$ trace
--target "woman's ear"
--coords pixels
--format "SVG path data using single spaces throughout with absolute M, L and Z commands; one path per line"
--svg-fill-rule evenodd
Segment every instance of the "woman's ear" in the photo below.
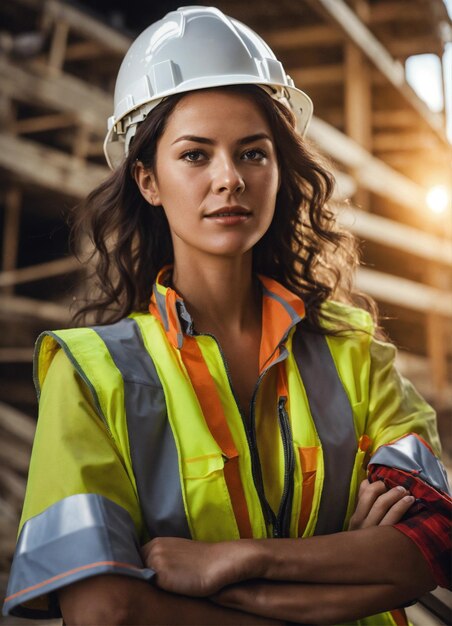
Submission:
M 145 168 L 141 161 L 136 161 L 134 172 L 134 177 L 141 194 L 148 203 L 155 206 L 160 206 L 161 204 L 157 181 L 155 174 L 151 169 Z

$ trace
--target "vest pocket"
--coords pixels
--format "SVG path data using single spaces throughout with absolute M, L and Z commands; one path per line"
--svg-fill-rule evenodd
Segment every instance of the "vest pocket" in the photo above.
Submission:
M 372 441 L 367 435 L 362 435 L 358 442 L 358 450 L 356 454 L 350 486 L 350 490 L 346 516 L 345 518 L 344 529 L 347 529 L 351 517 L 356 507 L 356 499 L 360 484 L 366 478 L 367 472 L 367 464 L 371 447 Z
M 318 462 L 319 458 L 320 446 L 312 446 L 310 447 L 298 447 L 299 458 L 302 477 L 301 506 L 298 527 L 298 536 L 310 535 L 308 525 L 312 517 L 313 508 L 317 509 L 319 501 L 319 494 L 316 494 L 316 483 Z
M 187 509 L 187 515 L 193 539 L 204 541 L 222 541 L 239 539 L 240 537 L 224 474 L 224 459 L 221 453 L 214 453 L 206 455 L 185 459 L 182 465 L 184 498 Z

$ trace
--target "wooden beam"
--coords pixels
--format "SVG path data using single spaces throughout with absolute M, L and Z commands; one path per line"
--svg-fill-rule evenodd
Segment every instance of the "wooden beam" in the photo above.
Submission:
M 423 259 L 439 263 L 452 269 L 452 241 L 434 236 L 420 230 L 380 216 L 355 209 L 340 207 L 338 211 L 339 222 L 350 230 L 356 235 L 364 239 L 376 242 L 385 246 L 394 248 Z
M 32 444 L 34 437 L 36 425 L 33 419 L 15 408 L 3 402 L 0 402 L 0 426 L 6 431 L 17 437 L 22 441 L 30 445 Z
M 335 27 L 328 25 L 302 26 L 295 26 L 276 30 L 266 31 L 260 33 L 266 42 L 273 48 L 281 50 L 293 49 L 297 49 L 305 47 L 326 46 L 332 46 L 339 45 L 343 42 L 345 38 L 344 34 Z
M 371 87 L 369 79 L 369 69 L 365 60 L 360 50 L 359 51 L 354 44 L 346 43 L 345 60 L 346 71 L 345 92 L 345 131 L 348 136 L 369 151 L 371 151 L 372 141 L 371 131 L 372 127 L 371 122 Z
M 23 502 L 26 486 L 26 480 L 15 472 L 4 466 L 0 475 L 0 487 L 7 500 L 16 505 L 20 506 Z
M 289 68 L 288 73 L 297 85 L 304 89 L 326 84 L 330 85 L 343 83 L 344 79 L 344 68 L 342 64 L 329 64 L 302 68 Z
M 360 267 L 357 272 L 356 285 L 359 289 L 364 291 L 379 301 L 395 304 L 401 307 L 425 313 L 433 312 L 452 319 L 452 299 L 449 293 L 426 285 L 391 275 Z
M 384 151 L 393 151 L 398 152 L 403 151 L 418 150 L 427 152 L 429 151 L 442 150 L 443 146 L 439 142 L 437 138 L 430 133 L 417 131 L 411 132 L 382 132 L 375 134 L 373 142 L 375 152 Z
M 44 5 L 44 14 L 56 21 L 65 21 L 71 29 L 88 39 L 93 40 L 101 44 L 108 50 L 123 57 L 132 42 L 130 38 L 122 34 L 115 29 L 90 16 L 86 13 L 68 4 L 55 0 L 47 0 Z
M 25 348 L 0 348 L 0 363 L 16 363 L 27 362 L 31 363 L 33 358 L 33 349 Z
M 40 132 L 74 126 L 77 122 L 77 117 L 74 113 L 70 112 L 68 113 L 60 113 L 27 118 L 18 120 L 11 125 L 10 129 L 12 133 L 23 134 Z
M 394 60 L 391 55 L 359 18 L 348 6 L 344 0 L 307 0 L 316 11 L 326 11 L 330 19 L 336 23 L 351 41 L 355 43 L 386 78 L 389 82 L 395 86 L 405 99 L 421 116 L 440 138 L 443 142 L 447 143 L 443 119 L 440 115 L 431 112 L 427 105 L 420 99 L 406 81 L 404 67 L 400 62 Z
M 104 137 L 107 117 L 112 113 L 113 104 L 111 95 L 92 85 L 88 85 L 81 79 L 61 73 L 57 76 L 51 77 L 46 73 L 45 67 L 35 64 L 30 66 L 26 69 L 0 56 L 0 79 L 3 94 L 14 99 L 35 105 L 39 105 L 51 108 L 59 112 L 73 113 L 78 121 L 90 127 L 100 135 Z
M 347 41 L 345 45 L 345 91 L 344 96 L 345 132 L 350 138 L 370 152 L 372 147 L 371 102 L 371 86 L 368 63 L 362 52 L 353 42 Z M 368 210 L 370 205 L 369 191 L 359 187 L 354 197 L 355 204 Z M 361 0 L 353 0 L 353 6 L 360 16 L 369 11 L 368 3 Z
M 60 18 L 56 20 L 53 32 L 48 61 L 48 67 L 52 70 L 58 72 L 62 70 L 63 68 L 69 31 L 69 24 L 63 19 Z
M 3 271 L 12 271 L 16 268 L 19 244 L 20 230 L 20 219 L 22 199 L 22 194 L 18 186 L 7 190 L 5 197 L 5 209 L 4 218 L 3 241 L 2 267 Z M 10 293 L 14 291 L 13 285 L 10 285 L 5 288 L 5 292 Z
M 23 180 L 36 184 L 59 193 L 65 194 L 74 198 L 83 198 L 106 178 L 110 172 L 107 168 L 90 163 L 86 164 L 81 160 L 50 148 L 43 146 L 31 141 L 0 133 L 0 167 L 18 176 Z M 45 162 L 45 167 L 41 166 Z
M 29 467 L 31 448 L 31 443 L 27 441 L 27 445 L 6 433 L 2 432 L 0 435 L 2 439 L 2 444 L 0 447 L 0 465 L 8 467 L 26 476 Z
M 428 5 L 422 5 L 412 1 L 381 1 L 376 4 L 370 4 L 370 22 L 373 24 L 380 24 L 394 21 L 398 22 L 409 21 L 424 21 L 430 18 Z
M 444 51 L 444 47 L 440 40 L 429 34 L 430 35 L 420 35 L 403 38 L 403 37 L 395 39 L 388 38 L 386 41 L 387 50 L 391 53 L 393 57 L 406 59 L 408 57 L 413 55 L 430 53 L 435 54 L 441 57 Z
M 71 44 L 67 46 L 65 60 L 68 61 L 78 61 L 90 59 L 108 54 L 111 51 L 106 51 L 104 47 L 97 42 L 89 41 L 80 42 Z
M 419 126 L 419 116 L 414 111 L 410 110 L 401 109 L 399 110 L 392 110 L 374 111 L 372 114 L 372 125 L 376 128 L 402 128 Z
M 308 137 L 314 141 L 319 148 L 338 162 L 352 169 L 359 185 L 380 196 L 388 198 L 412 210 L 425 211 L 425 190 L 414 182 L 397 172 L 381 161 L 373 156 L 351 139 L 325 122 L 314 117 L 308 130 Z
M 447 363 L 445 327 L 445 318 L 436 312 L 428 312 L 426 321 L 427 327 L 427 350 L 431 366 L 433 383 L 436 392 L 439 397 L 443 396 L 447 383 Z
M 16 296 L 0 295 L 0 305 L 3 314 L 27 317 L 48 322 L 54 322 L 60 325 L 64 325 L 70 323 L 71 317 L 69 307 L 46 301 L 41 301 L 36 299 Z
M 74 256 L 69 257 L 56 260 L 10 271 L 0 272 L 0 287 L 11 285 L 21 284 L 41 280 L 68 273 L 80 271 L 84 271 L 84 267 Z
M 82 124 L 78 127 L 73 140 L 73 155 L 79 159 L 86 160 L 89 153 L 90 144 L 91 132 L 88 126 Z
M 334 190 L 332 199 L 340 202 L 345 200 L 349 200 L 351 197 L 355 195 L 357 188 L 356 180 L 350 175 L 338 170 L 332 170 L 336 183 L 335 190 Z

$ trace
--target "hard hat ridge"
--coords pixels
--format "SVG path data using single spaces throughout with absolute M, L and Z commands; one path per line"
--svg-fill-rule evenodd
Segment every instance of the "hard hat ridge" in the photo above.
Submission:
M 303 135 L 312 114 L 312 103 L 308 96 L 297 89 L 268 45 L 251 29 L 237 20 L 230 18 L 214 7 L 186 6 L 170 13 L 143 31 L 132 44 L 125 56 L 120 68 L 116 82 L 114 98 L 114 114 L 108 119 L 108 131 L 104 144 L 104 150 L 109 166 L 113 167 L 114 162 L 123 158 L 136 131 L 137 126 L 165 97 L 194 90 L 230 85 L 251 84 L 264 88 L 272 97 L 281 101 L 292 110 L 296 118 L 298 131 Z M 115 157 L 115 142 L 118 149 Z

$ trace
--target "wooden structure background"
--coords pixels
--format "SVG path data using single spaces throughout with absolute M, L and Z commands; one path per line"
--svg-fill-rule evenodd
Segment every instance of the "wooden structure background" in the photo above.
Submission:
M 436 217 L 426 209 L 425 190 L 437 183 L 452 185 L 452 149 L 446 138 L 444 114 L 431 112 L 406 82 L 404 63 L 408 56 L 428 52 L 442 56 L 446 42 L 452 42 L 452 24 L 442 0 L 254 0 L 221 0 L 211 3 L 255 29 L 271 45 L 293 79 L 314 100 L 315 114 L 308 137 L 330 160 L 339 181 L 336 199 L 340 217 L 361 240 L 364 264 L 357 276 L 357 285 L 377 299 L 390 335 L 400 349 L 399 366 L 437 409 L 447 463 L 452 454 L 452 434 L 448 428 L 452 405 L 452 213 Z M 0 572 L 8 572 L 23 495 L 36 416 L 31 367 L 32 346 L 41 329 L 70 325 L 70 306 L 86 273 L 69 252 L 67 218 L 71 208 L 108 174 L 101 151 L 107 117 L 111 114 L 114 80 L 120 62 L 134 34 L 179 3 L 163 2 L 149 9 L 139 5 L 141 25 L 135 24 L 135 33 L 116 28 L 88 9 L 89 2 L 75 4 L 57 0 L 3 0 L 0 6 L 0 232 L 2 242 L 0 284 Z

